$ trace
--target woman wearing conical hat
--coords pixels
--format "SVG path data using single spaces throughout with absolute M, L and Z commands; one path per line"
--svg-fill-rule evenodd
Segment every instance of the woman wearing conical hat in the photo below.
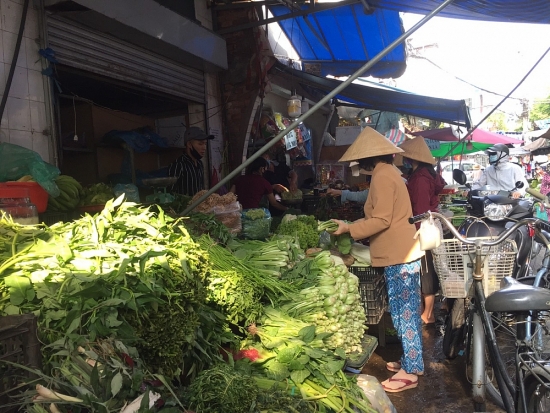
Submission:
M 430 211 L 436 211 L 439 206 L 439 194 L 446 184 L 442 177 L 433 169 L 436 161 L 423 138 L 418 137 L 404 142 L 399 146 L 404 152 L 402 154 L 404 166 L 411 170 L 407 183 L 407 187 L 409 192 L 413 214 L 414 216 Z M 430 251 L 426 251 L 426 255 L 422 258 L 421 277 L 421 291 L 423 296 L 424 306 L 421 316 L 423 324 L 427 325 L 435 322 L 434 312 L 435 294 L 439 288 L 438 278 L 433 263 L 433 259 Z
M 339 161 L 358 161 L 362 169 L 373 171 L 369 194 L 364 208 L 365 218 L 351 223 L 335 220 L 339 226 L 335 234 L 349 232 L 355 240 L 369 238 L 372 264 L 375 267 L 384 267 L 391 317 L 403 347 L 403 355 L 400 361 L 386 364 L 388 369 L 397 373 L 381 384 L 387 392 L 398 392 L 417 387 L 419 375 L 423 374 L 421 319 L 419 311 L 420 301 L 420 258 L 424 255 L 414 237 L 416 230 L 415 226 L 408 223 L 408 219 L 413 215 L 408 191 L 397 169 L 392 165 L 394 154 L 404 152 L 372 128 L 366 127 Z

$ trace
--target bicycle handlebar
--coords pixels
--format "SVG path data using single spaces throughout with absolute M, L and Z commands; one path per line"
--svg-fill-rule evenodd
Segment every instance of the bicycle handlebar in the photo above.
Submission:
M 428 212 L 409 218 L 409 223 L 413 224 L 427 219 L 431 216 L 440 219 L 447 227 L 456 238 L 465 244 L 484 246 L 494 246 L 500 244 L 521 226 L 532 224 L 539 228 L 550 229 L 550 225 L 539 219 L 535 218 L 525 218 L 517 222 L 511 227 L 499 235 L 496 239 L 490 240 L 482 240 L 478 238 L 467 238 L 463 237 L 446 217 L 439 213 Z

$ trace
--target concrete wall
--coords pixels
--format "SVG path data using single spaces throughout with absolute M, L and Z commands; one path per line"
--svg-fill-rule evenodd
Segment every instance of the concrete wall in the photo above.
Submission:
M 41 73 L 43 63 L 38 51 L 42 42 L 39 27 L 38 11 L 30 0 L 25 27 L 24 36 L 17 61 L 16 68 L 8 97 L 7 105 L 2 117 L 0 129 L 0 141 L 19 145 L 33 150 L 39 153 L 45 161 L 54 163 L 50 121 L 46 115 L 46 107 L 45 78 Z M 10 69 L 22 12 L 23 0 L 0 0 L 0 94 L 4 95 L 6 80 Z

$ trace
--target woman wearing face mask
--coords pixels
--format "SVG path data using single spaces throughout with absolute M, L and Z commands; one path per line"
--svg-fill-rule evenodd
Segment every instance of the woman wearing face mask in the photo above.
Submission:
M 271 206 L 281 211 L 286 211 L 288 208 L 277 201 L 274 195 L 272 186 L 263 176 L 264 173 L 268 166 L 268 162 L 263 157 L 259 157 L 252 162 L 246 169 L 246 174 L 239 176 L 231 187 L 230 192 L 235 193 L 239 201 L 244 209 L 259 208 L 262 198 L 266 196 Z
M 372 176 L 369 194 L 364 207 L 365 217 L 352 223 L 338 220 L 334 220 L 338 225 L 337 235 L 348 232 L 355 240 L 369 238 L 372 266 L 384 268 L 391 317 L 403 347 L 403 354 L 400 361 L 387 363 L 387 369 L 396 372 L 394 376 L 381 383 L 386 392 L 399 392 L 417 387 L 419 375 L 424 374 L 424 366 L 422 354 L 422 342 L 421 321 L 419 312 L 420 302 L 420 257 L 424 255 L 414 237 L 416 228 L 407 221 L 413 215 L 407 189 L 398 170 L 393 165 L 393 155 L 403 152 L 382 135 L 366 126 L 339 161 L 358 161 L 363 169 L 372 171 Z
M 399 147 L 404 150 L 403 157 L 403 163 L 411 172 L 408 178 L 407 187 L 410 197 L 413 214 L 414 216 L 430 211 L 437 211 L 439 204 L 439 194 L 446 184 L 442 177 L 434 171 L 434 166 L 436 162 L 423 138 L 418 137 L 404 142 Z M 421 279 L 421 288 L 423 296 L 424 308 L 421 317 L 423 324 L 430 324 L 435 322 L 434 312 L 435 294 L 439 288 L 438 278 L 433 263 L 433 259 L 430 251 L 426 251 L 426 255 L 422 258 Z M 417 224 L 418 229 L 421 224 Z

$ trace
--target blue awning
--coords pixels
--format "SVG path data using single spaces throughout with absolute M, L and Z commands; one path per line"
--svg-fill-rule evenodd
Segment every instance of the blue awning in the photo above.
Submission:
M 279 21 L 280 26 L 292 44 L 299 56 L 306 71 L 324 76 L 328 75 L 339 76 L 345 76 L 350 75 L 383 50 L 404 32 L 401 20 L 397 11 L 379 9 L 367 13 L 362 3 L 358 3 L 315 12 L 307 15 L 290 18 Z M 361 76 L 372 76 L 380 78 L 397 78 L 404 73 L 406 66 L 406 53 L 402 43 L 394 49 L 372 68 Z M 291 13 L 290 8 L 280 5 L 268 7 L 272 14 L 277 17 Z M 310 6 L 302 5 L 301 10 L 307 10 Z
M 550 23 L 550 0 L 460 0 L 452 3 L 444 8 L 437 16 L 450 18 L 474 20 L 502 22 L 527 23 Z M 431 12 L 443 2 L 442 0 L 366 0 L 369 5 L 374 8 L 412 13 L 426 15 Z
M 366 109 L 399 113 L 456 125 L 463 125 L 469 130 L 472 126 L 468 107 L 464 100 L 452 100 L 419 95 L 398 90 L 391 90 L 375 87 L 371 87 L 352 83 L 334 98 L 341 101 L 350 103 Z M 324 78 L 291 68 L 278 62 L 270 69 L 270 74 L 275 77 L 281 77 L 291 83 L 298 82 L 300 86 L 314 94 L 319 93 L 326 95 L 339 86 L 342 82 L 336 79 Z

